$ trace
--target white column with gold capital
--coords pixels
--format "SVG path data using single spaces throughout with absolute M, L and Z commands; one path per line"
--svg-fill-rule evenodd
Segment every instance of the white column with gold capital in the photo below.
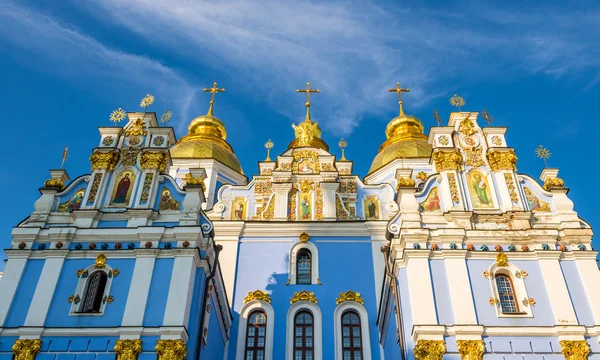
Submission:
M 285 221 L 287 220 L 288 206 L 288 199 L 289 193 L 292 187 L 292 183 L 272 183 L 272 187 L 275 194 L 275 200 L 274 213 L 273 220 Z

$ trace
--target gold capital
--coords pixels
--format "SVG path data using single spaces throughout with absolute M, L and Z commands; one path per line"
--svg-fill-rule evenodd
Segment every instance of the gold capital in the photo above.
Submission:
M 487 157 L 490 167 L 493 171 L 504 170 L 516 170 L 517 157 L 513 149 L 509 149 L 507 150 L 488 150 Z
M 115 168 L 119 160 L 119 152 L 104 152 L 96 151 L 90 156 L 91 170 L 98 170 L 105 169 L 111 172 Z
M 561 347 L 561 351 L 565 357 L 566 360 L 583 360 L 587 359 L 590 352 L 589 346 L 586 340 L 561 340 L 560 343 Z
M 136 360 L 138 356 L 142 349 L 141 346 L 142 341 L 139 339 L 134 340 L 117 340 L 114 349 L 117 355 L 117 360 Z
M 433 158 L 436 169 L 436 171 L 451 170 L 456 170 L 461 171 L 462 167 L 463 158 L 462 157 L 457 149 L 455 149 L 448 151 L 443 151 L 439 150 L 433 153 Z
M 441 360 L 443 355 L 446 351 L 446 347 L 443 340 L 419 340 L 414 348 L 415 360 Z
M 157 340 L 157 343 L 155 349 L 158 355 L 158 360 L 184 360 L 186 356 L 187 352 L 186 346 L 183 340 Z
M 17 339 L 12 347 L 12 349 L 14 356 L 14 360 L 34 360 L 37 354 L 40 350 L 41 344 L 41 339 Z
M 483 340 L 457 340 L 458 351 L 460 355 L 462 360 L 483 360 L 483 355 L 485 351 L 485 345 Z
M 398 81 L 396 84 L 396 88 L 392 88 L 388 89 L 388 92 L 396 92 L 398 96 L 399 102 L 398 100 L 399 108 L 399 114 L 400 116 L 404 115 L 403 105 L 402 98 L 402 92 L 410 92 L 410 88 L 401 88 L 400 84 Z
M 215 94 L 221 92 L 225 92 L 225 88 L 218 88 L 217 86 L 217 82 L 214 82 L 212 88 L 204 88 L 203 91 L 206 92 L 210 92 L 211 94 L 211 99 L 209 109 L 207 113 L 207 115 L 213 116 L 213 109 Z
M 165 172 L 167 163 L 168 161 L 168 157 L 166 153 L 162 152 L 152 152 L 144 150 L 141 155 L 140 162 L 140 166 L 142 170 L 149 169 L 158 169 L 161 173 Z

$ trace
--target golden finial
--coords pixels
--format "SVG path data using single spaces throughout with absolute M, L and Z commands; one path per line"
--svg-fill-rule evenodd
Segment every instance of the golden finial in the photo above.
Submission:
M 166 110 L 162 115 L 160 120 L 163 125 L 165 125 L 170 121 L 172 116 L 172 112 L 170 110 Z
M 345 138 L 340 138 L 342 139 L 338 142 L 338 145 L 341 149 L 342 151 L 342 155 L 340 159 L 340 161 L 347 161 L 347 159 L 345 157 L 345 148 L 346 148 L 348 144 L 347 143 L 344 139 Z
M 547 159 L 551 158 L 551 154 L 549 150 L 541 145 L 539 145 L 538 148 L 536 148 L 535 152 L 538 158 L 544 159 L 545 167 L 548 168 Z
M 117 108 L 119 109 L 115 110 L 111 113 L 109 118 L 111 122 L 118 123 L 123 120 L 126 116 L 126 111 L 121 108 Z
M 273 147 L 274 147 L 274 143 L 270 140 L 272 139 L 268 139 L 268 140 L 264 145 L 264 146 L 267 150 L 267 156 L 265 160 L 266 161 L 272 161 L 270 158 L 270 152 Z
M 215 94 L 221 92 L 225 92 L 225 88 L 218 88 L 217 86 L 217 82 L 214 82 L 212 88 L 204 88 L 203 91 L 206 92 L 210 92 L 211 94 L 211 99 L 209 109 L 207 115 L 212 116 L 213 116 L 213 109 Z
M 401 88 L 400 83 L 398 82 L 396 83 L 397 87 L 396 88 L 392 88 L 388 89 L 388 92 L 396 92 L 398 96 L 399 102 L 398 100 L 399 108 L 399 115 L 402 116 L 404 115 L 403 105 L 402 98 L 402 92 L 410 92 L 410 89 L 406 88 L 406 89 Z
M 306 109 L 306 120 L 311 120 L 310 115 L 310 105 L 311 107 L 310 98 L 310 94 L 313 93 L 320 93 L 320 90 L 316 89 L 311 89 L 310 84 L 308 81 L 306 84 L 308 88 L 304 89 L 297 89 L 296 92 L 299 93 L 306 93 L 306 105 L 305 103 Z
M 466 102 L 465 101 L 463 97 L 459 96 L 456 94 L 454 94 L 450 99 L 450 104 L 453 106 L 457 107 L 459 112 L 460 112 L 462 106 L 464 106 Z
M 486 109 L 483 109 L 482 116 L 484 119 L 488 124 L 488 126 L 491 126 L 491 123 L 493 120 L 492 116 L 488 113 Z
M 435 109 L 433 114 L 434 118 L 438 125 L 439 126 L 441 126 L 442 120 L 441 116 L 440 116 L 438 111 L 439 110 Z
M 144 110 L 144 112 L 146 112 L 146 108 L 153 104 L 155 99 L 151 94 L 147 94 L 141 101 L 140 104 L 140 108 L 141 106 Z
M 65 146 L 64 150 L 63 150 L 62 155 L 61 170 L 64 166 L 64 164 L 68 158 L 68 146 Z

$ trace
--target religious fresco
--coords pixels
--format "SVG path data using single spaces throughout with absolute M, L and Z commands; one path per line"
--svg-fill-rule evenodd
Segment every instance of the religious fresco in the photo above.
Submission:
M 478 171 L 471 171 L 468 176 L 468 184 L 469 190 L 471 197 L 473 208 L 495 208 L 488 180 L 485 175 Z
M 67 201 L 63 203 L 60 204 L 58 208 L 58 212 L 69 212 L 69 213 L 80 208 L 81 203 L 84 195 L 85 189 L 81 189 L 77 190 L 73 196 Z
M 309 193 L 301 193 L 299 199 L 299 220 L 312 220 L 312 211 L 311 194 Z
M 300 173 L 307 174 L 314 173 L 315 171 L 315 166 L 313 162 L 310 160 L 306 159 L 301 161 L 298 165 L 298 172 Z
M 364 212 L 365 220 L 378 220 L 379 218 L 379 204 L 378 200 L 374 197 L 369 197 L 364 200 Z
M 424 212 L 440 211 L 441 209 L 439 193 L 439 191 L 437 187 L 433 188 L 433 190 L 432 188 L 427 197 L 424 201 L 420 203 L 419 207 L 419 211 Z
M 245 198 L 243 197 L 236 197 L 234 202 L 233 205 L 231 215 L 231 220 L 246 220 L 247 207 L 247 203 Z
M 130 202 L 130 198 L 132 194 L 135 180 L 135 174 L 131 170 L 127 170 L 120 173 L 116 178 L 113 193 L 111 197 L 110 206 L 121 207 L 127 207 Z
M 172 198 L 172 196 L 170 190 L 165 187 L 164 186 L 161 190 L 160 201 L 159 200 L 158 211 L 179 210 L 180 208 L 180 202 L 179 202 Z
M 530 211 L 539 212 L 551 212 L 551 208 L 549 204 L 539 199 L 533 191 L 527 187 L 523 188 L 526 200 Z

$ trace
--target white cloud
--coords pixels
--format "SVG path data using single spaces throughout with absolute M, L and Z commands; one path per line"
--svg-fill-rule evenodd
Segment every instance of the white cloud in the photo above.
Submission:
M 174 113 L 179 118 L 188 120 L 188 110 L 197 89 L 190 85 L 186 79 L 173 69 L 147 57 L 133 54 L 108 47 L 91 37 L 63 24 L 56 19 L 15 5 L 4 4 L 0 6 L 0 42 L 6 42 L 20 51 L 9 50 L 23 62 L 35 60 L 35 66 L 42 70 L 68 77 L 79 77 L 93 80 L 113 88 L 117 91 L 125 87 L 148 89 L 163 103 L 175 106 Z M 126 108 L 132 111 L 137 111 L 137 108 Z

